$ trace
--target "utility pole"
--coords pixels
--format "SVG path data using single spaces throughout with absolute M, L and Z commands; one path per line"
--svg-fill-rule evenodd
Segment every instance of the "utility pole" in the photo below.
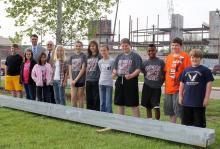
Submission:
M 56 42 L 57 46 L 58 44 L 62 44 L 62 34 L 61 36 L 62 30 L 62 0 L 57 0 L 57 22 L 56 37 Z
M 115 32 L 116 25 L 118 12 L 119 2 L 119 0 L 117 0 L 117 2 L 116 11 L 114 24 L 113 33 L 112 44 L 114 42 Z
M 152 39 L 154 45 L 155 43 L 155 25 L 151 26 L 153 27 L 153 41 Z

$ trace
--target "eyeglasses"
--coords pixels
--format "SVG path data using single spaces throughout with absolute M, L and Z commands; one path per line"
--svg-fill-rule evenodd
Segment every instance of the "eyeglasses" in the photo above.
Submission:
M 52 46 L 54 44 L 47 44 L 48 46 Z

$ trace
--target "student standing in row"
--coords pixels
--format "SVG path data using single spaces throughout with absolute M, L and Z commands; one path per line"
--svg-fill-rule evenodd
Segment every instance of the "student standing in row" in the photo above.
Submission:
M 6 90 L 10 91 L 12 96 L 17 97 L 22 97 L 22 84 L 20 84 L 20 68 L 23 60 L 22 56 L 21 56 L 15 52 L 19 50 L 19 48 L 17 44 L 13 44 L 11 47 L 11 55 L 6 58 L 5 66 L 6 64 L 5 71 L 5 90 Z
M 109 49 L 108 45 L 102 45 L 100 48 L 100 50 L 102 58 L 98 63 L 101 74 L 100 73 L 99 85 L 100 103 L 100 111 L 105 112 L 113 113 L 112 112 L 112 96 L 113 84 L 112 73 L 114 62 L 114 61 L 109 55 Z
M 206 122 L 205 113 L 208 103 L 211 91 L 211 85 L 213 80 L 214 82 L 214 79 L 210 70 L 206 67 L 200 64 L 201 63 L 202 55 L 202 51 L 198 49 L 193 49 L 190 53 L 191 60 L 192 64 L 192 66 L 185 69 L 182 74 L 180 78 L 180 83 L 179 98 L 179 103 L 184 106 L 183 107 L 183 111 L 182 124 L 185 125 L 200 127 L 206 127 Z
M 180 106 L 178 102 L 179 96 L 179 87 L 180 83 L 179 78 L 184 69 L 190 66 L 191 65 L 190 58 L 188 54 L 182 51 L 182 39 L 178 38 L 174 38 L 172 41 L 171 46 L 172 52 L 167 57 L 165 67 L 165 92 L 164 111 L 165 115 L 171 116 L 170 117 L 170 122 L 175 123 L 176 123 L 176 121 L 177 117 L 181 118 L 182 111 L 182 107 Z
M 37 87 L 36 86 L 37 97 L 38 101 L 48 102 L 49 103 L 51 102 L 50 99 L 51 98 L 49 86 L 51 82 L 52 76 L 52 69 L 50 64 L 46 62 L 47 58 L 47 57 L 45 53 L 41 53 L 40 57 L 39 58 L 38 64 L 35 65 L 32 71 L 32 78 L 35 82 Z
M 118 76 L 115 84 L 115 103 L 118 107 L 118 113 L 124 115 L 125 113 L 125 106 L 131 107 L 133 112 L 133 116 L 138 117 L 140 117 L 139 104 L 139 98 L 138 81 L 138 77 L 141 70 L 142 60 L 140 56 L 138 54 L 131 51 L 131 47 L 129 39 L 125 38 L 121 40 L 120 44 L 121 48 L 123 51 L 123 53 L 118 55 L 116 58 L 114 65 L 113 73 L 113 77 L 114 77 Z
M 101 58 L 101 56 L 99 54 L 98 43 L 95 41 L 90 41 L 88 48 L 87 64 L 86 73 L 86 93 L 87 109 L 99 111 L 100 109 L 100 105 L 99 88 L 99 83 L 100 71 L 98 66 L 98 62 Z
M 32 50 L 28 48 L 28 49 L 25 50 L 24 57 L 24 61 L 21 66 L 20 77 L 20 81 L 24 86 L 26 94 L 26 97 L 27 99 L 36 100 L 36 85 L 31 76 L 32 70 L 36 63 L 34 59 L 33 60 L 33 55 Z
M 158 121 L 160 118 L 160 105 L 161 91 L 161 87 L 163 84 L 165 77 L 164 68 L 165 64 L 163 60 L 162 60 L 155 56 L 157 52 L 156 47 L 154 44 L 150 44 L 148 47 L 147 52 L 149 59 L 143 62 L 142 69 L 143 75 L 144 73 L 144 83 L 142 91 L 142 96 L 141 105 L 146 108 L 147 116 L 147 118 L 152 118 L 152 109 L 154 109 L 155 113 L 155 117 Z
M 65 61 L 66 59 L 65 54 L 65 50 L 63 46 L 62 45 L 58 45 L 56 48 L 54 55 L 54 63 L 52 64 L 53 66 L 53 90 L 56 104 L 66 105 L 65 98 L 65 88 L 67 83 L 68 71 L 68 65 L 66 61 Z
M 83 47 L 83 43 L 80 41 L 76 41 L 75 44 L 75 50 L 74 54 L 70 57 L 69 64 L 69 70 L 71 86 L 71 102 L 73 107 L 78 107 L 83 108 L 84 106 L 84 95 L 85 81 L 85 77 L 86 65 L 87 61 L 86 60 L 86 56 L 82 51 Z M 78 105 L 77 103 L 78 100 Z

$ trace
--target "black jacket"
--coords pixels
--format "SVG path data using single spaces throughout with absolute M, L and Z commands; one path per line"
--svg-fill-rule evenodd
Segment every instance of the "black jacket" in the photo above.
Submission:
M 35 85 L 35 83 L 32 78 L 31 76 L 32 70 L 34 66 L 36 63 L 36 61 L 35 60 L 31 60 L 29 74 L 29 84 L 34 85 Z M 20 74 L 20 83 L 22 83 L 23 85 L 24 81 L 23 75 L 24 65 L 24 61 L 21 65 L 21 67 L 20 71 L 21 69 Z

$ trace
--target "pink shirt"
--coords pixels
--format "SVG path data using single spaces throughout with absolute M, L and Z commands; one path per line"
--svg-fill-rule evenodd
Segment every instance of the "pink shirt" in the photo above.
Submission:
M 23 74 L 24 79 L 23 77 L 24 80 L 24 83 L 27 84 L 28 84 L 29 78 L 30 62 L 30 60 L 27 60 L 24 65 Z

